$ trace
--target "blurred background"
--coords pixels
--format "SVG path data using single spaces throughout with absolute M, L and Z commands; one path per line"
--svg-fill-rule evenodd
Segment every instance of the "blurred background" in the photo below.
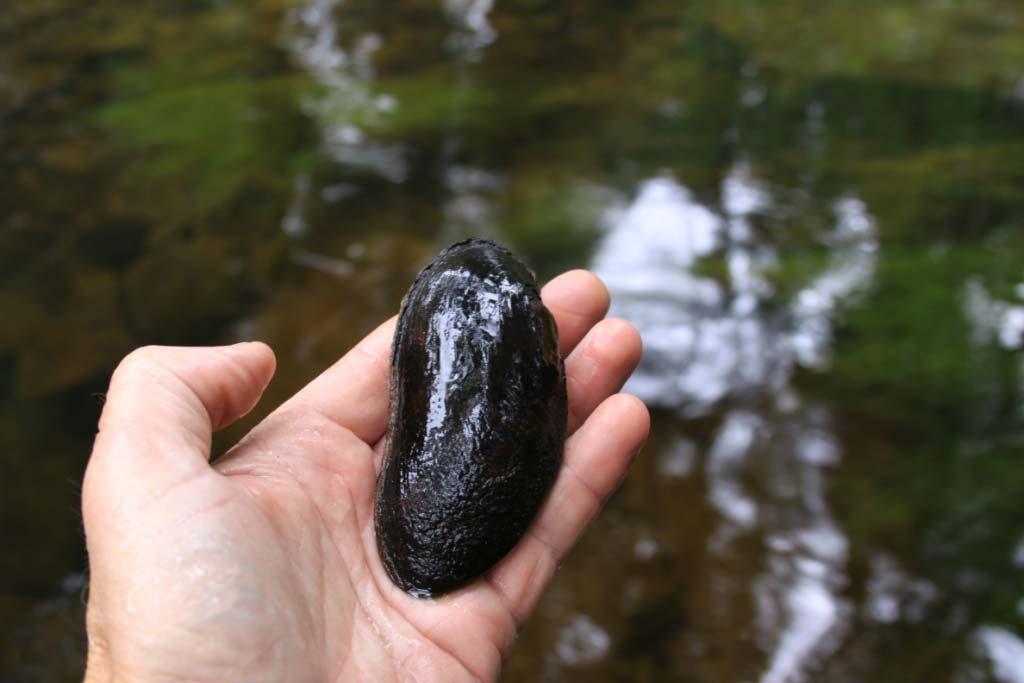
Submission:
M 418 269 L 446 244 L 470 234 L 496 238 L 517 250 L 546 279 L 569 267 L 592 267 L 614 292 L 614 313 L 632 320 L 645 337 L 646 358 L 629 387 L 655 411 L 652 437 L 623 486 L 560 571 L 505 670 L 506 681 L 909 682 L 1024 682 L 1024 6 L 1012 0 L 723 0 L 713 3 L 661 0 L 13 0 L 0 20 L 0 683 L 75 681 L 82 675 L 84 566 L 78 491 L 107 380 L 118 359 L 136 345 L 266 340 L 278 353 L 279 373 L 255 415 L 221 436 L 220 450 L 392 313 Z

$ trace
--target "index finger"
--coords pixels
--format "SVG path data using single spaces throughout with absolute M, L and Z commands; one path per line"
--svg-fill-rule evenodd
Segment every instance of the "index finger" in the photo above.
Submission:
M 373 331 L 344 356 L 275 411 L 312 410 L 348 429 L 365 442 L 372 445 L 382 437 L 386 428 L 388 407 L 388 381 L 391 348 L 397 317 L 393 317 Z M 609 307 L 609 292 L 597 276 L 585 270 L 573 270 L 556 277 L 541 290 L 542 299 L 554 317 L 558 328 L 560 352 L 565 355 L 571 352 L 590 328 L 604 317 Z

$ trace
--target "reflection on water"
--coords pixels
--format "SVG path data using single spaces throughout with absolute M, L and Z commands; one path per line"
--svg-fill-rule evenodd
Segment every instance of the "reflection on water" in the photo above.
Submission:
M 459 30 L 453 31 L 449 38 L 449 45 L 455 50 L 474 60 L 480 58 L 479 51 L 496 38 L 496 33 L 487 19 L 488 13 L 493 9 L 494 0 L 444 0 L 445 7 L 452 18 L 459 25 Z
M 989 681 L 1023 681 L 1024 474 L 1024 78 L 1021 9 L 1001 1 L 840 2 L 600 3 L 439 0 L 376 4 L 361 0 L 255 0 L 250 4 L 200 3 L 178 13 L 120 0 L 88 7 L 56 2 L 12 7 L 0 28 L 0 172 L 10 181 L 0 188 L 0 303 L 16 324 L 0 331 L 0 461 L 10 485 L 0 516 L 27 560 L 0 562 L 0 681 L 73 680 L 81 658 L 80 603 L 73 581 L 83 567 L 73 500 L 57 512 L 50 502 L 75 491 L 107 374 L 119 355 L 137 343 L 266 339 L 277 351 L 279 368 L 262 410 L 283 399 L 393 310 L 417 269 L 443 244 L 474 234 L 507 241 L 548 277 L 562 268 L 592 265 L 613 291 L 613 314 L 629 318 L 644 335 L 645 359 L 627 387 L 655 409 L 652 439 L 621 489 L 560 571 L 507 666 L 508 681 Z M 224 436 L 225 444 L 252 424 L 256 415 Z
M 401 182 L 408 174 L 402 146 L 397 144 L 380 144 L 368 139 L 358 122 L 374 123 L 396 107 L 396 100 L 389 95 L 376 93 L 371 84 L 373 73 L 373 55 L 381 46 L 381 37 L 374 33 L 348 34 L 336 22 L 335 13 L 342 0 L 315 0 L 289 12 L 285 41 L 295 60 L 306 69 L 319 85 L 316 94 L 304 98 L 304 108 L 318 123 L 326 153 L 338 163 L 375 172 L 393 182 Z
M 756 234 L 750 218 L 772 206 L 771 194 L 757 183 L 747 165 L 739 165 L 722 180 L 721 209 L 700 205 L 686 188 L 666 176 L 644 181 L 631 205 L 609 219 L 612 225 L 593 262 L 613 293 L 614 312 L 635 322 L 645 341 L 645 360 L 627 387 L 652 405 L 668 405 L 691 417 L 709 412 L 728 398 L 745 404 L 725 411 L 706 456 L 707 496 L 721 517 L 708 542 L 712 556 L 729 556 L 737 539 L 754 533 L 761 540 L 760 569 L 749 585 L 738 583 L 712 586 L 723 622 L 735 619 L 728 607 L 742 602 L 750 590 L 756 607 L 757 640 L 768 656 L 762 683 L 793 682 L 815 657 L 822 658 L 839 645 L 853 611 L 841 594 L 846 582 L 847 539 L 831 515 L 826 497 L 827 470 L 837 464 L 841 454 L 827 407 L 803 402 L 790 382 L 795 366 L 824 368 L 831 350 L 832 319 L 838 309 L 870 284 L 878 251 L 874 223 L 862 201 L 846 196 L 833 204 L 834 225 L 819 238 L 830 247 L 831 256 L 823 271 L 812 275 L 786 306 L 779 306 L 767 276 L 780 265 L 776 246 Z M 716 255 L 727 265 L 723 279 L 699 274 L 699 260 Z M 752 478 L 761 484 L 756 495 L 744 483 Z
M 761 502 L 760 518 L 779 521 L 767 524 L 765 568 L 754 582 L 761 642 L 772 654 L 762 681 L 775 683 L 800 679 L 799 675 L 817 657 L 823 657 L 840 644 L 850 616 L 850 606 L 839 596 L 846 583 L 845 569 L 848 541 L 831 516 L 826 498 L 826 468 L 837 463 L 839 450 L 830 433 L 827 412 L 812 409 L 798 411 L 792 418 L 773 421 L 778 435 L 769 435 L 771 447 L 760 449 L 770 461 L 768 502 Z
M 658 177 L 642 182 L 635 201 L 607 219 L 614 225 L 600 245 L 593 266 L 611 288 L 616 312 L 637 325 L 645 339 L 645 359 L 627 387 L 650 404 L 676 407 L 689 415 L 704 413 L 726 398 L 765 396 L 783 405 L 796 400 L 789 385 L 794 366 L 824 367 L 831 349 L 831 319 L 839 307 L 869 286 L 878 253 L 874 224 L 862 201 L 848 196 L 833 202 L 834 226 L 818 238 L 829 247 L 831 258 L 826 268 L 803 286 L 787 305 L 780 307 L 766 275 L 779 267 L 779 253 L 769 240 L 757 239 L 749 217 L 770 208 L 771 198 L 752 178 L 748 166 L 735 167 L 722 181 L 722 210 L 717 212 L 694 201 L 688 190 L 670 178 Z M 716 254 L 728 268 L 721 280 L 694 271 L 699 259 Z
M 493 202 L 493 194 L 502 188 L 502 180 L 499 175 L 481 169 L 457 165 L 452 165 L 447 168 L 445 175 L 445 188 L 449 196 L 443 205 L 442 242 L 451 243 L 467 235 L 473 235 L 497 238 L 497 219 Z
M 559 662 L 570 667 L 596 663 L 609 653 L 611 642 L 608 633 L 586 616 L 581 614 L 573 617 L 560 633 L 554 647 L 554 654 Z
M 919 623 L 926 617 L 928 609 L 937 597 L 937 588 L 927 580 L 911 578 L 901 569 L 897 560 L 883 553 L 872 556 L 870 563 L 870 576 L 866 585 L 867 593 L 863 607 L 864 617 L 880 624 L 892 624 L 904 620 L 914 623 Z
M 1024 283 L 1015 286 L 1016 302 L 1004 301 L 993 298 L 978 278 L 971 278 L 965 285 L 965 300 L 966 312 L 974 327 L 976 343 L 983 345 L 990 342 L 994 338 L 1006 349 L 1024 349 Z
M 986 626 L 978 629 L 976 636 L 976 643 L 983 656 L 990 660 L 992 673 L 998 683 L 1024 683 L 1024 641 L 1012 633 L 1002 628 Z M 976 680 L 985 680 L 983 672 L 969 672 L 960 678 L 965 683 Z

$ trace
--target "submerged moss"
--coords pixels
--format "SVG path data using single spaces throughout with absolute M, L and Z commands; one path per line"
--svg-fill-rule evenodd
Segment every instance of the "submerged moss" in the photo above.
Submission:
M 289 187 L 289 178 L 300 170 L 304 164 L 301 136 L 302 121 L 298 113 L 280 121 L 294 105 L 297 79 L 286 77 L 243 81 L 228 80 L 177 86 L 156 84 L 150 94 L 131 96 L 105 106 L 98 112 L 97 120 L 115 139 L 128 146 L 135 167 L 156 183 L 179 182 L 184 176 L 194 179 L 194 197 L 198 211 L 207 210 L 232 198 L 245 184 L 257 179 L 282 188 Z
M 881 73 L 933 83 L 953 83 L 985 87 L 994 81 L 1010 88 L 1020 75 L 1016 67 L 1024 61 L 1024 46 L 1018 38 L 1024 25 L 1024 13 L 1018 5 L 995 0 L 967 3 L 942 3 L 925 0 L 897 3 L 877 0 L 823 3 L 812 0 L 792 0 L 770 4 L 748 0 L 733 0 L 717 3 L 703 11 L 711 21 L 750 47 L 757 60 L 798 77 L 810 74 L 839 74 L 863 77 Z

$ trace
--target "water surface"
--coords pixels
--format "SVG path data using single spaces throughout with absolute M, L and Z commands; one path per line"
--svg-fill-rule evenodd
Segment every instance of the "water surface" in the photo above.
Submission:
M 0 20 L 0 302 L 7 322 L 0 330 L 0 524 L 7 547 L 0 557 L 0 682 L 72 681 L 81 675 L 83 567 L 78 490 L 106 380 L 120 357 L 136 345 L 265 339 L 278 352 L 279 372 L 256 414 L 218 440 L 221 449 L 393 311 L 418 269 L 447 243 L 471 234 L 513 245 L 546 279 L 568 267 L 591 266 L 614 292 L 614 313 L 630 319 L 645 336 L 646 359 L 628 387 L 654 410 L 653 436 L 623 486 L 562 568 L 507 665 L 505 681 L 1024 681 L 1024 7 L 1006 0 L 629 2 L 278 0 L 15 2 Z

